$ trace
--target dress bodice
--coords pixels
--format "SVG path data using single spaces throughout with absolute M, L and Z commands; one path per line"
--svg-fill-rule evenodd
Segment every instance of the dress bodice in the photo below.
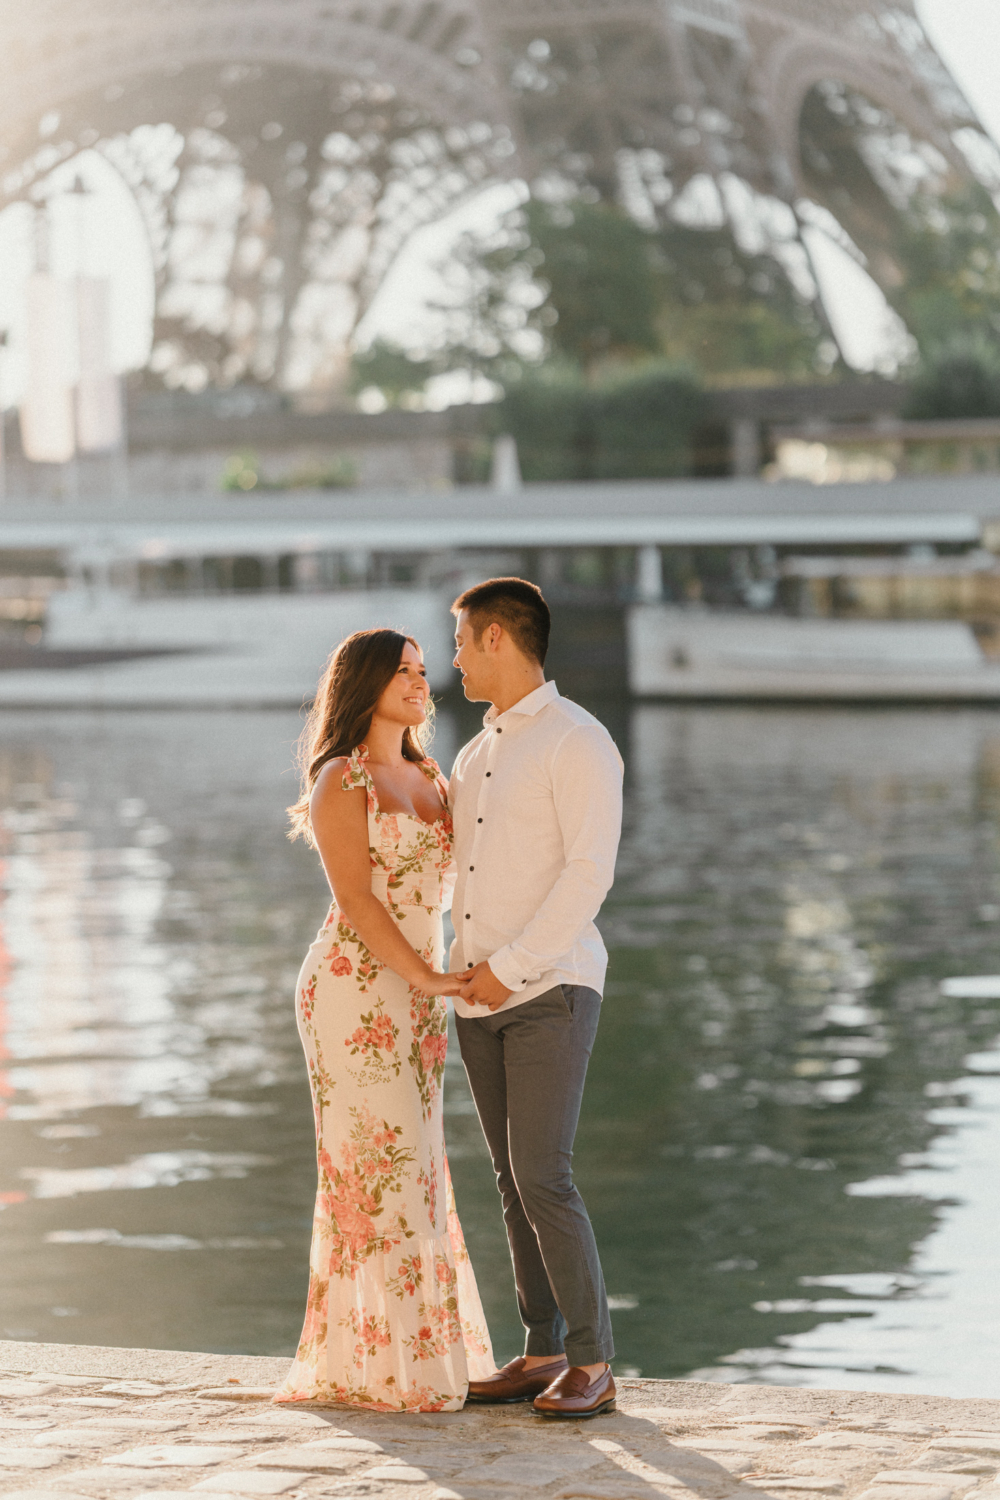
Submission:
M 362 745 L 353 751 L 345 767 L 342 784 L 345 791 L 364 786 L 367 796 L 369 846 L 373 892 L 392 909 L 417 905 L 439 913 L 442 909 L 453 861 L 453 833 L 445 783 L 438 764 L 430 756 L 419 763 L 419 768 L 435 785 L 441 800 L 441 817 L 430 823 L 413 814 L 384 812 L 379 807 L 377 792 L 369 769 L 367 748 Z

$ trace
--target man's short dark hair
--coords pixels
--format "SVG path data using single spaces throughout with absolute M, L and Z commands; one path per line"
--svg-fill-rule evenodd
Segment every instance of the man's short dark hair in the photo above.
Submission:
M 488 579 L 464 591 L 454 602 L 451 609 L 456 616 L 465 609 L 477 643 L 483 632 L 491 623 L 496 623 L 508 632 L 517 650 L 543 667 L 548 648 L 551 623 L 550 611 L 539 588 L 530 582 L 514 577 Z

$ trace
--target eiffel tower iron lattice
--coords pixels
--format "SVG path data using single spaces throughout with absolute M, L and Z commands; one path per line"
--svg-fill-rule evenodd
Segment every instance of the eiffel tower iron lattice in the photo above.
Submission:
M 844 227 L 884 285 L 898 278 L 890 229 L 893 208 L 918 186 L 979 182 L 1000 190 L 1000 158 L 930 43 L 909 0 L 348 0 L 36 0 L 31 8 L 0 0 L 0 49 L 8 64 L 0 107 L 0 204 L 45 196 L 47 174 L 85 148 L 98 149 L 120 173 L 144 214 L 158 282 L 153 365 L 176 384 L 191 375 L 225 385 L 244 378 L 315 391 L 336 385 L 352 332 L 410 236 L 492 182 L 515 176 L 542 182 L 549 177 L 619 202 L 649 224 L 684 213 L 699 192 L 725 220 L 735 192 L 827 211 Z

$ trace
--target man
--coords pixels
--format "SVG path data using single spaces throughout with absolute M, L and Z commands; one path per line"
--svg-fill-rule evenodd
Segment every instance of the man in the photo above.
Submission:
M 456 932 L 449 968 L 468 977 L 455 1004 L 462 1055 L 501 1193 L 522 1322 L 527 1330 L 526 1353 L 486 1380 L 470 1382 L 469 1401 L 494 1403 L 530 1400 L 546 1416 L 576 1418 L 614 1409 L 616 1392 L 608 1361 L 614 1354 L 605 1288 L 593 1230 L 571 1174 L 572 1150 L 588 1063 L 598 1022 L 607 955 L 593 921 L 612 882 L 621 821 L 622 758 L 602 724 L 561 695 L 543 671 L 550 629 L 550 612 L 538 588 L 518 578 L 499 578 L 469 588 L 455 601 L 457 657 L 467 699 L 490 702 L 482 732 L 460 751 L 450 782 L 459 874 L 452 908 Z

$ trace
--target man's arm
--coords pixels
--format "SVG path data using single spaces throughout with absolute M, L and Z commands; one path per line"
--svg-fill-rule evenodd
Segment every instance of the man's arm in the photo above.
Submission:
M 581 725 L 569 732 L 557 749 L 553 769 L 553 798 L 564 847 L 564 867 L 544 902 L 519 936 L 488 959 L 489 971 L 511 993 L 537 981 L 575 946 L 584 928 L 595 918 L 612 883 L 622 817 L 622 771 L 620 758 L 610 738 L 597 726 Z

